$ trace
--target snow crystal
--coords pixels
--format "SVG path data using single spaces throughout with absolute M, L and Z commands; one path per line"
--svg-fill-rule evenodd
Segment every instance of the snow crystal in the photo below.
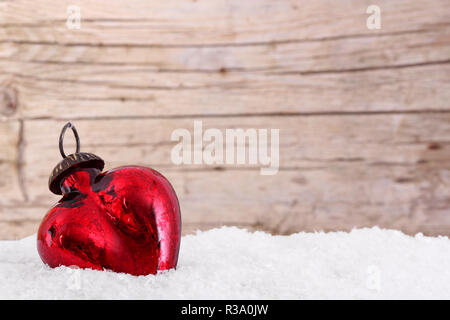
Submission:
M 243 229 L 225 227 L 183 237 L 177 270 L 172 270 L 153 275 L 139 277 L 107 271 L 81 270 L 64 267 L 52 269 L 42 263 L 37 253 L 35 236 L 16 241 L 0 241 L 0 298 L 5 299 L 231 299 L 416 299 L 426 298 L 450 299 L 450 240 L 446 237 L 426 237 L 420 234 L 412 238 L 398 231 L 375 228 L 354 230 L 350 232 L 316 233 L 299 233 L 288 236 L 274 236 L 261 232 L 250 233 Z

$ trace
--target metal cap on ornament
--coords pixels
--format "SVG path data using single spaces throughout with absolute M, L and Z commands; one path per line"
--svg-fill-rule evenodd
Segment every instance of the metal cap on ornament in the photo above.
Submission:
M 74 125 L 69 121 L 62 129 L 59 140 L 59 149 L 63 159 L 55 167 L 50 175 L 48 184 L 51 192 L 58 195 L 62 194 L 61 186 L 61 181 L 75 169 L 78 168 L 94 168 L 102 171 L 105 164 L 103 159 L 94 154 L 80 152 L 80 142 L 78 133 Z M 70 128 L 73 131 L 76 142 L 76 152 L 67 156 L 64 151 L 63 143 L 66 130 Z

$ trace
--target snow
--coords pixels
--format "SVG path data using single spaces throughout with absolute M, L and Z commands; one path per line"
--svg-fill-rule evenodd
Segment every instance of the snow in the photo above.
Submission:
M 16 241 L 0 241 L 0 298 L 5 299 L 251 299 L 418 299 L 450 299 L 450 240 L 446 237 L 426 237 L 420 234 L 410 237 L 398 231 L 375 228 L 354 230 L 350 232 L 316 233 L 300 233 L 287 236 L 274 236 L 261 232 L 250 233 L 245 230 L 232 227 L 224 227 L 183 237 L 177 270 L 172 270 L 156 275 L 138 277 L 106 271 L 83 270 L 64 267 L 52 269 L 42 263 L 36 251 L 35 236 Z

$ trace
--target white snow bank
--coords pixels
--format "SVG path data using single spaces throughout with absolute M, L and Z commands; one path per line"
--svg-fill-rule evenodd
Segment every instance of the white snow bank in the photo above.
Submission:
M 260 232 L 252 233 L 236 228 L 220 228 L 183 237 L 178 268 L 155 276 L 136 277 L 125 274 L 88 270 L 75 270 L 64 267 L 52 269 L 42 263 L 37 253 L 34 236 L 18 241 L 0 241 L 0 298 L 39 299 L 189 299 L 243 299 L 380 298 L 450 298 L 450 240 L 446 237 L 431 238 L 420 235 L 413 237 L 407 236 L 400 232 L 375 228 L 355 230 L 349 233 L 300 233 L 289 236 L 273 236 Z

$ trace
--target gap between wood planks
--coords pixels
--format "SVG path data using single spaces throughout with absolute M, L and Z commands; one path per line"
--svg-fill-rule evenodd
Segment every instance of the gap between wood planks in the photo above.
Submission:
M 374 38 L 378 38 L 392 36 L 399 36 L 407 34 L 411 34 L 432 32 L 436 30 L 429 28 L 431 29 L 424 29 L 404 30 L 391 32 L 372 34 L 356 34 L 324 37 L 300 39 L 289 39 L 264 41 L 246 42 L 228 43 L 192 44 L 157 44 L 121 43 L 111 43 L 113 44 L 83 42 L 77 43 L 65 43 L 54 41 L 32 41 L 8 39 L 0 40 L 0 43 L 13 44 L 60 46 L 65 47 L 105 47 L 146 48 L 206 48 L 229 47 L 239 47 L 266 46 L 299 43 L 305 43 L 331 41 L 347 39 Z M 37 24 L 0 24 L 0 27 L 6 28 L 11 27 L 30 27 L 36 27 Z M 42 26 L 40 23 L 37 26 Z
M 18 185 L 22 194 L 24 201 L 28 202 L 29 199 L 26 186 L 25 171 L 25 165 L 24 154 L 25 150 L 24 129 L 24 120 L 19 120 L 19 137 L 17 145 L 17 158 L 16 162 L 18 181 Z
M 305 75 L 328 74 L 345 73 L 360 72 L 378 70 L 389 70 L 398 69 L 419 67 L 424 66 L 450 64 L 450 59 L 444 59 L 446 60 L 433 61 L 416 63 L 395 65 L 379 66 L 374 66 L 354 68 L 342 69 L 334 69 L 311 71 L 288 71 L 272 72 L 268 72 L 268 74 L 273 75 Z
M 165 69 L 145 70 L 149 73 L 181 73 L 190 74 L 215 73 L 240 72 L 244 73 L 261 72 L 267 75 L 300 75 L 304 76 L 322 74 L 331 74 L 348 73 L 372 71 L 383 70 L 390 70 L 411 68 L 427 66 L 445 65 L 450 63 L 450 59 L 443 59 L 445 60 L 428 61 L 416 63 L 393 65 L 375 66 L 341 69 L 334 69 L 310 71 L 302 71 L 298 70 L 286 71 L 270 71 L 272 68 L 221 68 L 216 70 L 198 69 L 179 70 L 175 69 Z M 26 79 L 31 79 L 40 81 L 55 82 L 78 83 L 89 84 L 106 85 L 113 88 L 124 88 L 149 90 L 153 89 L 158 90 L 174 90 L 172 91 L 202 89 L 209 88 L 209 86 L 185 87 L 143 86 L 133 86 L 115 85 L 108 83 L 103 83 L 100 81 L 86 81 L 52 78 L 43 78 L 24 74 L 9 72 L 3 72 L 3 74 L 7 74 L 13 76 Z M 49 63 L 49 61 L 41 61 L 37 60 L 33 61 L 22 61 L 3 59 L 6 61 L 29 63 Z M 82 62 L 60 62 L 56 61 L 55 64 L 85 64 Z M 124 64 L 122 65 L 132 66 L 136 64 Z M 92 63 L 92 66 L 96 64 L 100 65 L 102 63 Z
M 337 116 L 359 116 L 382 115 L 393 115 L 416 114 L 446 114 L 450 113 L 450 109 L 434 109 L 424 110 L 419 109 L 415 110 L 405 110 L 355 111 L 305 112 L 281 112 L 259 113 L 247 113 L 225 114 L 189 114 L 167 115 L 147 115 L 101 116 L 90 117 L 84 116 L 50 117 L 51 116 L 33 117 L 22 117 L 18 120 L 13 118 L 5 121 L 28 121 L 51 120 L 57 121 L 72 120 L 94 121 L 101 120 L 131 120 L 154 119 L 186 119 L 209 118 L 232 118 L 271 117 L 304 117 Z

